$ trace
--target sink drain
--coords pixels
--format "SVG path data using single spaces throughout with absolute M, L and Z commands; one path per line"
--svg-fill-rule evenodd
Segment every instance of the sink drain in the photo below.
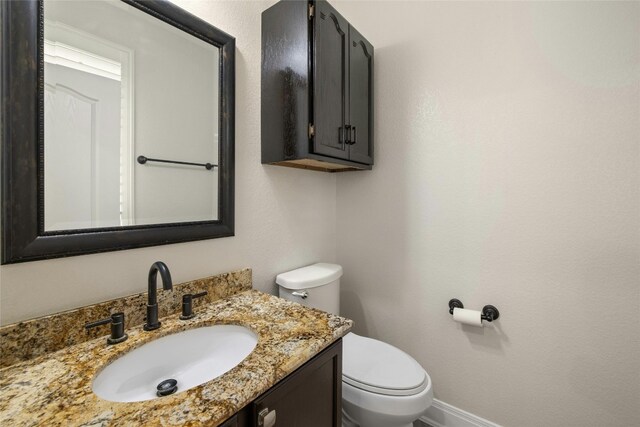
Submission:
M 167 379 L 157 384 L 157 395 L 160 397 L 170 395 L 177 391 L 177 380 L 173 379 Z

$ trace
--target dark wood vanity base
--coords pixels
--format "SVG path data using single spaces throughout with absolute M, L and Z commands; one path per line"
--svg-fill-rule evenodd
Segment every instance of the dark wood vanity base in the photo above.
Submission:
M 262 419 L 266 417 L 275 417 L 277 421 L 276 425 L 286 426 L 323 427 L 337 427 L 341 425 L 341 414 L 342 340 L 340 339 L 277 384 L 248 405 L 238 413 L 222 424 L 223 427 L 258 427 L 269 425 Z

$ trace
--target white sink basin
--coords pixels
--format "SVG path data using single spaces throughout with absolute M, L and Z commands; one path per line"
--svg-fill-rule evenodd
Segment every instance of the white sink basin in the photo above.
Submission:
M 257 344 L 257 335 L 250 330 L 241 326 L 231 325 L 217 325 L 213 326 L 197 328 L 166 336 L 150 342 L 124 355 L 107 366 L 94 378 L 92 389 L 100 397 L 108 401 L 121 402 L 132 402 L 149 400 L 158 398 L 156 386 L 163 381 L 169 379 L 177 380 L 177 393 L 183 392 L 220 376 L 235 367 L 251 353 Z

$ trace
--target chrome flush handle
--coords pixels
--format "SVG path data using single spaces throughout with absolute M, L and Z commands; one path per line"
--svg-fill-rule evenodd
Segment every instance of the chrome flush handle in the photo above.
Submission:
M 296 291 L 292 292 L 292 295 L 295 296 L 299 297 L 303 299 L 305 299 L 308 297 L 308 293 L 305 289 L 304 291 Z

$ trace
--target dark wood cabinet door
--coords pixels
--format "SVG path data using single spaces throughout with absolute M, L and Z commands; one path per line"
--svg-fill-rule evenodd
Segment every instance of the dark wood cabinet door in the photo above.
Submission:
M 270 413 L 270 418 L 275 420 L 275 427 L 341 427 L 341 401 L 342 373 L 341 360 L 342 342 L 339 340 L 302 367 L 260 397 L 252 403 L 253 421 L 252 426 L 260 426 L 259 415 L 261 411 Z
M 339 158 L 348 159 L 348 147 L 346 143 L 345 126 L 347 118 L 348 70 L 349 64 L 348 53 L 349 24 L 334 8 L 325 1 L 316 1 L 315 6 L 314 27 L 314 80 L 313 84 L 314 104 L 313 122 L 314 126 L 313 151 L 318 154 Z
M 236 416 L 234 416 L 232 417 L 220 425 L 219 427 L 239 427 L 238 421 L 238 417 Z
M 373 163 L 373 57 L 373 47 L 358 31 L 350 26 L 349 47 L 350 51 L 349 84 L 349 118 L 348 122 L 351 127 L 349 148 L 350 160 L 367 164 Z

